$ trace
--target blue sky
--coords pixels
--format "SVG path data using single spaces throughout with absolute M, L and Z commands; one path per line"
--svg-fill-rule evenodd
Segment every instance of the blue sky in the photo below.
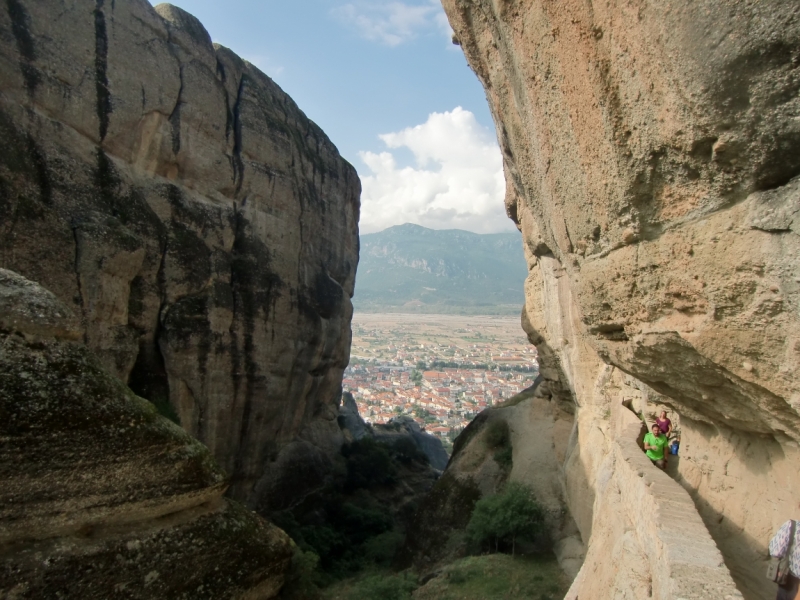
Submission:
M 174 4 L 200 18 L 214 41 L 229 47 L 273 78 L 328 135 L 344 157 L 356 167 L 363 183 L 361 231 L 366 233 L 408 221 L 434 228 L 459 228 L 482 232 L 514 229 L 501 208 L 504 186 L 495 134 L 482 87 L 466 63 L 460 48 L 452 44 L 446 18 L 438 0 L 173 0 Z

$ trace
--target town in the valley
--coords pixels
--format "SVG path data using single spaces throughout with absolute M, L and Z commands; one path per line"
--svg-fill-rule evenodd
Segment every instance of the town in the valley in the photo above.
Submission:
M 357 314 L 353 318 L 353 340 L 350 363 L 345 372 L 343 388 L 354 395 L 361 416 L 370 424 L 383 424 L 401 415 L 410 416 L 427 431 L 442 438 L 446 447 L 476 414 L 513 396 L 531 385 L 538 374 L 537 351 L 527 340 L 517 317 L 489 316 L 382 314 Z

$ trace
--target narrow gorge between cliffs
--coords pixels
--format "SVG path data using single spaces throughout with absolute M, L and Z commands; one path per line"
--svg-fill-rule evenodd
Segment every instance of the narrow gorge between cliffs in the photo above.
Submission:
M 765 577 L 771 535 L 800 510 L 800 6 L 789 0 L 442 0 L 454 40 L 485 91 L 502 153 L 506 214 L 521 233 L 526 272 L 517 366 L 487 351 L 487 374 L 459 371 L 467 355 L 434 361 L 404 351 L 397 387 L 431 389 L 371 424 L 351 346 L 367 337 L 352 308 L 360 253 L 361 180 L 330 139 L 268 75 L 213 39 L 198 19 L 178 7 L 139 0 L 7 0 L 0 9 L 0 485 L 0 598 L 495 598 L 769 600 L 777 587 Z M 392 324 L 406 335 L 429 319 L 438 336 L 474 336 L 481 303 L 458 298 L 464 316 L 406 315 Z M 673 417 L 681 442 L 663 472 L 642 452 L 642 436 L 662 408 Z M 515 253 L 505 238 L 486 243 L 469 232 L 450 233 L 449 243 Z M 400 301 L 377 277 L 364 306 Z M 439 309 L 477 284 L 436 290 Z M 502 316 L 518 291 L 492 290 Z M 452 429 L 450 456 L 440 441 Z

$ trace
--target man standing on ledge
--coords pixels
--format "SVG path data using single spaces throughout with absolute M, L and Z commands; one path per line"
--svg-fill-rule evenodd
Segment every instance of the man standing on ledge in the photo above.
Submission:
M 647 457 L 659 468 L 663 470 L 666 469 L 667 463 L 666 451 L 668 443 L 668 439 L 661 431 L 658 424 L 654 423 L 651 427 L 651 432 L 646 434 L 644 438 L 644 447 Z

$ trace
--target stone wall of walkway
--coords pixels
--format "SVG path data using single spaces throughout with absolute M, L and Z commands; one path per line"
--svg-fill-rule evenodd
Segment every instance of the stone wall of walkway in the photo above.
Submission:
M 592 537 L 585 563 L 566 596 L 566 600 L 597 600 L 605 598 L 639 600 L 645 598 L 660 600 L 737 600 L 743 598 L 734 583 L 719 551 L 699 515 L 689 494 L 665 473 L 654 467 L 636 443 L 641 430 L 641 421 L 625 407 L 617 404 L 612 411 L 612 422 L 607 433 L 612 437 L 607 454 L 597 474 Z

